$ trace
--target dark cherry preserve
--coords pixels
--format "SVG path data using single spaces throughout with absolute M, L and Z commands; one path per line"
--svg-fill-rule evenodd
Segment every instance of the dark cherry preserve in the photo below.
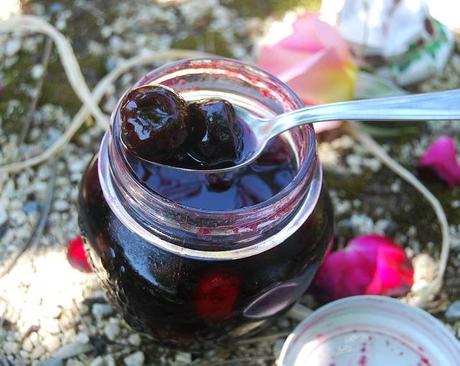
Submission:
M 189 173 L 158 165 L 141 158 L 123 143 L 119 126 L 120 116 L 116 111 L 111 131 L 105 136 L 100 153 L 90 164 L 81 182 L 79 205 L 79 221 L 90 259 L 111 301 L 120 311 L 131 326 L 150 335 L 161 344 L 189 350 L 212 347 L 260 328 L 265 323 L 289 309 L 307 289 L 324 255 L 332 236 L 332 211 L 330 201 L 321 181 L 321 169 L 314 150 L 314 135 L 311 129 L 302 128 L 271 141 L 259 159 L 248 166 L 234 172 L 222 174 Z M 139 82 L 137 86 L 149 83 L 161 77 L 164 84 L 186 95 L 187 85 L 193 85 L 193 89 L 212 86 L 229 88 L 232 93 L 253 99 L 257 88 L 254 78 L 275 96 L 279 97 L 278 104 L 268 101 L 266 93 L 260 93 L 259 102 L 264 101 L 277 113 L 298 107 L 302 104 L 291 91 L 276 79 L 250 66 L 229 60 L 191 60 L 158 69 Z M 206 69 L 203 85 L 186 77 L 186 70 Z M 196 167 L 196 160 L 187 157 L 178 159 L 181 166 Z M 250 146 L 250 134 L 244 134 L 243 143 Z M 173 73 L 181 71 L 181 82 Z M 249 78 L 244 86 L 242 76 Z M 230 88 L 232 81 L 239 89 Z

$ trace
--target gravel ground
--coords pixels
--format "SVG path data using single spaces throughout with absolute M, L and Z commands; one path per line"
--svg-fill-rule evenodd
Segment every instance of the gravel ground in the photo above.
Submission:
M 66 242 L 78 235 L 76 205 L 78 183 L 85 166 L 97 149 L 102 133 L 91 118 L 60 154 L 46 163 L 14 174 L 0 175 L 0 276 L 0 365 L 6 364 L 5 357 L 13 364 L 90 366 L 119 365 L 273 365 L 284 340 L 297 321 L 287 316 L 280 319 L 271 327 L 255 338 L 238 342 L 229 347 L 202 354 L 177 353 L 158 347 L 146 337 L 133 332 L 107 303 L 92 274 L 81 273 L 70 267 L 65 256 Z M 252 16 L 246 7 L 240 14 L 237 1 L 197 0 L 179 2 L 142 0 L 121 3 L 89 0 L 63 1 L 32 1 L 23 7 L 25 12 L 38 15 L 51 22 L 72 40 L 88 83 L 92 86 L 123 59 L 148 49 L 162 50 L 172 47 L 191 48 L 252 61 L 255 41 L 271 20 Z M 439 250 L 440 234 L 430 207 L 409 187 L 339 129 L 321 135 L 319 149 L 324 166 L 326 178 L 336 208 L 338 246 L 359 233 L 378 232 L 388 234 L 404 245 L 418 271 L 418 281 L 428 280 L 434 271 Z M 54 49 L 48 50 L 45 38 L 35 35 L 0 35 L 0 164 L 36 155 L 58 138 L 80 105 L 67 83 Z M 452 250 L 443 290 L 429 305 L 429 311 L 446 323 L 455 335 L 460 338 L 460 188 L 450 190 L 436 182 L 428 182 L 428 186 L 442 202 L 449 218 L 452 241 Z M 379 139 L 392 156 L 414 171 L 418 159 L 436 135 L 451 134 L 460 146 L 460 124 L 456 122 L 432 122 L 417 128 L 410 124 L 400 128 L 388 126 L 378 131 Z M 460 87 L 460 41 L 455 52 L 444 73 L 413 88 L 425 91 Z M 100 105 L 109 114 L 121 92 L 147 70 L 139 68 L 121 78 L 111 93 Z M 302 302 L 310 308 L 318 306 L 312 296 L 306 295 Z M 275 15 L 281 9 L 268 7 Z M 31 128 L 25 129 L 27 120 L 31 120 Z

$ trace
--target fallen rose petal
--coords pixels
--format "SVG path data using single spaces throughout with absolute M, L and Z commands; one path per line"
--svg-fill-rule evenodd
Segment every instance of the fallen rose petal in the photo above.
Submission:
M 402 296 L 409 291 L 413 283 L 413 268 L 404 250 L 389 238 L 379 235 L 371 234 L 359 236 L 350 241 L 346 248 L 333 252 L 327 256 L 320 268 L 314 282 L 314 287 L 319 296 L 326 300 L 333 300 L 345 297 L 364 294 L 373 295 Z
M 455 141 L 451 137 L 445 136 L 440 136 L 431 144 L 425 153 L 421 158 L 419 162 L 420 167 L 430 169 L 435 172 L 436 175 L 447 183 L 451 187 L 460 184 L 460 165 L 457 159 Z
M 69 241 L 67 249 L 67 257 L 69 262 L 71 266 L 83 272 L 92 272 L 92 269 L 88 261 L 87 255 L 85 251 L 84 245 L 81 236 L 78 236 L 70 241 Z
M 335 29 L 326 23 L 321 21 L 316 14 L 306 13 L 289 24 L 284 24 L 289 28 L 284 38 L 272 44 L 266 43 L 261 49 L 258 63 L 260 67 L 270 72 L 291 86 L 306 104 L 316 104 L 351 99 L 353 95 L 354 85 L 357 69 L 353 61 L 347 45 Z M 272 41 L 277 35 L 268 35 L 268 41 Z

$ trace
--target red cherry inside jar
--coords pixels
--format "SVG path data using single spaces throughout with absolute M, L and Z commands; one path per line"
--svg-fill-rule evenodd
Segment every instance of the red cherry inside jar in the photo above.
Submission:
M 308 287 L 332 237 L 332 212 L 329 198 L 321 180 L 321 168 L 316 157 L 314 132 L 311 127 L 298 128 L 273 139 L 259 158 L 254 163 L 229 173 L 217 174 L 178 171 L 174 166 L 200 169 L 234 166 L 252 146 L 252 136 L 244 122 L 235 118 L 235 103 L 263 117 L 296 109 L 302 106 L 298 97 L 277 79 L 251 66 L 235 61 L 219 59 L 181 61 L 152 71 L 123 96 L 114 112 L 111 131 L 105 135 L 99 153 L 90 164 L 81 182 L 79 205 L 80 227 L 94 267 L 109 298 L 131 326 L 150 335 L 160 344 L 188 350 L 209 348 L 249 333 L 288 310 L 302 295 Z

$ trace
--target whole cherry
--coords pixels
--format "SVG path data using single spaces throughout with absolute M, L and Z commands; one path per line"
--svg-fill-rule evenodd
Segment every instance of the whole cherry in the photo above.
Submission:
M 172 156 L 184 144 L 188 137 L 187 116 L 187 103 L 172 90 L 166 87 L 158 85 L 146 85 L 132 90 L 125 96 L 120 108 L 122 140 L 131 152 L 141 158 L 146 160 L 159 162 Z

